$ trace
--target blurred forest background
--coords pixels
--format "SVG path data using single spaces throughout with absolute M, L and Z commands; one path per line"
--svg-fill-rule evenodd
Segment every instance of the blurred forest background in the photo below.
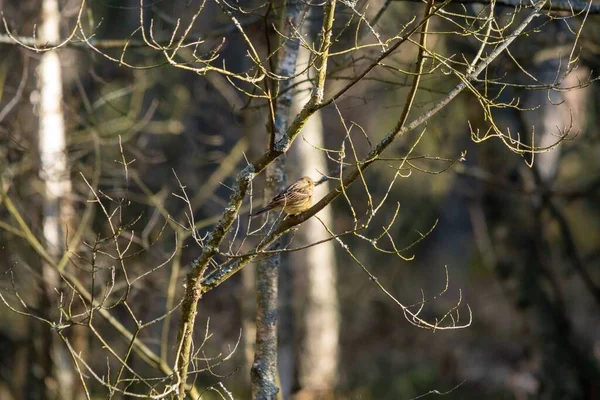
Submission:
M 0 295 L 0 399 L 170 398 L 276 398 L 260 390 L 275 382 L 281 399 L 406 399 L 443 396 L 449 399 L 600 399 L 600 136 L 597 130 L 600 100 L 595 78 L 600 67 L 600 2 L 478 0 L 421 2 L 417 0 L 300 1 L 144 0 L 0 0 L 4 23 L 0 37 Z M 328 198 L 317 210 L 285 219 L 273 211 L 266 220 L 248 215 L 272 195 L 305 174 L 318 181 L 316 200 Z M 278 303 L 278 359 L 267 350 L 273 339 L 274 301 Z M 261 375 L 260 360 L 278 364 L 278 376 Z M 197 314 L 191 305 L 199 296 Z

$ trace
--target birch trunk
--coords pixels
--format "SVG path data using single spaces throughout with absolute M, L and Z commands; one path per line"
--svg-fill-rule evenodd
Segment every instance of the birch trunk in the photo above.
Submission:
M 300 388 L 301 398 L 321 398 L 332 394 L 337 382 L 339 345 L 339 310 L 337 294 L 337 269 L 332 241 L 289 254 L 289 262 L 282 267 L 282 274 L 290 275 L 295 282 L 294 295 L 298 300 L 293 302 L 303 306 L 299 311 L 303 334 L 299 343 L 295 347 L 293 338 L 298 336 L 291 332 L 287 334 L 292 339 L 287 343 L 282 343 L 281 354 L 288 354 L 289 363 L 282 365 L 282 382 L 284 394 L 289 396 L 294 387 Z M 325 154 L 317 148 L 324 148 L 322 112 L 318 111 L 310 117 L 303 129 L 301 138 L 294 143 L 291 154 L 295 172 L 299 177 L 306 175 L 318 180 L 320 174 L 328 170 Z M 314 217 L 306 221 L 294 236 L 294 247 L 301 247 L 330 237 L 319 220 L 331 228 L 333 221 L 331 207 L 326 207 Z M 304 75 L 297 77 L 298 90 L 292 105 L 292 112 L 297 114 L 309 100 L 311 93 L 311 84 Z M 303 46 L 300 50 L 297 70 L 304 70 L 310 61 L 310 52 Z M 315 188 L 315 201 L 330 191 L 328 184 L 324 183 Z M 309 42 L 313 41 L 311 32 L 307 32 Z M 294 376 L 298 376 L 298 382 L 294 382 Z
M 65 130 L 62 105 L 63 100 L 61 66 L 57 51 L 53 50 L 42 53 L 37 72 L 40 98 L 39 107 L 39 129 L 40 177 L 44 183 L 43 226 L 43 236 L 49 253 L 56 261 L 62 256 L 65 246 L 65 232 L 63 228 L 65 221 L 68 197 L 71 191 L 71 185 L 67 163 Z M 46 383 L 45 397 L 58 397 L 64 399 L 72 399 L 74 379 L 69 356 L 56 334 L 47 331 L 43 340 L 46 344 L 40 349 L 48 360 L 46 373 L 52 375 L 45 377 L 53 384 Z M 40 45 L 59 43 L 60 38 L 59 28 L 60 18 L 57 0 L 42 0 L 42 20 L 38 37 Z M 45 288 L 44 311 L 49 314 L 56 311 L 56 289 L 60 289 L 60 279 L 57 269 L 43 261 L 42 272 Z

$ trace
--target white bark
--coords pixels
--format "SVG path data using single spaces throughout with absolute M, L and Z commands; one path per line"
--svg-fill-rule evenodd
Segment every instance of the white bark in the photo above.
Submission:
M 524 93 L 524 108 L 535 109 L 521 113 L 526 129 L 535 129 L 535 147 L 546 148 L 552 146 L 557 143 L 561 135 L 568 134 L 568 137 L 573 137 L 585 129 L 586 123 L 586 111 L 589 88 L 584 88 L 562 92 L 537 90 Z M 534 166 L 544 184 L 551 185 L 558 171 L 564 143 L 549 151 L 536 155 Z M 536 69 L 538 80 L 547 83 L 552 83 L 560 67 L 567 64 L 567 59 L 556 58 L 546 61 Z M 589 70 L 584 67 L 579 67 L 570 73 L 560 85 L 565 88 L 575 87 L 581 82 L 585 82 L 589 75 Z
M 290 253 L 290 263 L 301 287 L 294 292 L 301 299 L 302 307 L 301 313 L 304 327 L 304 334 L 300 348 L 301 353 L 297 357 L 300 389 L 304 392 L 317 397 L 321 394 L 329 393 L 336 387 L 338 372 L 339 336 L 339 308 L 337 294 L 337 272 L 333 242 L 327 242 L 316 246 L 310 247 L 302 251 Z M 294 161 L 294 179 L 306 175 L 316 180 L 328 169 L 324 152 L 317 149 L 324 147 L 322 113 L 317 111 L 308 121 L 304 127 L 301 136 L 293 143 L 292 154 Z M 294 237 L 293 247 L 298 247 L 329 238 L 328 233 L 317 218 L 313 217 L 304 223 Z M 293 113 L 298 113 L 310 96 L 311 83 L 305 82 L 298 87 L 298 92 L 292 105 Z M 326 207 L 316 215 L 330 228 L 333 221 L 331 207 Z M 310 52 L 306 49 L 301 47 L 297 70 L 303 70 L 309 62 Z M 315 202 L 330 191 L 328 185 L 324 183 L 315 188 Z M 297 81 L 304 80 L 306 76 L 298 76 Z
M 71 190 L 71 185 L 67 163 L 65 130 L 62 103 L 63 96 L 60 60 L 56 51 L 49 51 L 42 54 L 38 71 L 38 86 L 40 94 L 39 113 L 39 149 L 41 161 L 40 175 L 45 184 L 45 194 L 43 232 L 46 243 L 51 254 L 57 258 L 61 255 L 64 244 L 64 237 L 61 220 L 61 200 L 67 197 Z M 57 43 L 59 39 L 59 15 L 57 0 L 44 0 L 42 8 L 42 22 L 39 32 L 40 43 Z
M 39 130 L 40 176 L 45 186 L 43 214 L 43 235 L 49 253 L 56 261 L 62 256 L 64 245 L 64 209 L 71 190 L 71 185 L 67 163 L 65 129 L 62 104 L 63 100 L 61 66 L 57 52 L 53 50 L 42 53 L 37 72 L 39 96 Z M 45 349 L 52 361 L 52 371 L 49 371 L 56 380 L 56 385 L 47 385 L 47 387 L 56 387 L 57 393 L 48 394 L 65 399 L 72 399 L 74 378 L 68 355 L 57 337 L 53 335 L 50 349 Z M 39 45 L 44 46 L 49 43 L 58 43 L 60 39 L 60 16 L 57 0 L 42 0 L 42 22 L 38 33 Z M 53 266 L 44 263 L 42 270 L 50 313 L 54 307 L 52 299 L 55 295 L 54 289 L 60 286 L 59 274 Z

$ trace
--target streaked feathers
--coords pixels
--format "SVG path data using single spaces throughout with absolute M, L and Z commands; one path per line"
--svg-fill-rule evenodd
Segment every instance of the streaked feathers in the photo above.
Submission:
M 309 177 L 303 177 L 285 189 L 285 190 L 278 194 L 271 200 L 267 206 L 251 214 L 252 217 L 273 209 L 282 209 L 287 214 L 297 214 L 306 210 L 312 206 L 314 187 L 314 181 Z

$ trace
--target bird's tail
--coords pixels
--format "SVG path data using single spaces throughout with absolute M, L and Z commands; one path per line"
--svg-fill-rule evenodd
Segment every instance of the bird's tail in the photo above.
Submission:
M 271 207 L 267 206 L 255 212 L 250 214 L 250 216 L 256 216 L 264 213 L 272 209 L 274 207 Z

